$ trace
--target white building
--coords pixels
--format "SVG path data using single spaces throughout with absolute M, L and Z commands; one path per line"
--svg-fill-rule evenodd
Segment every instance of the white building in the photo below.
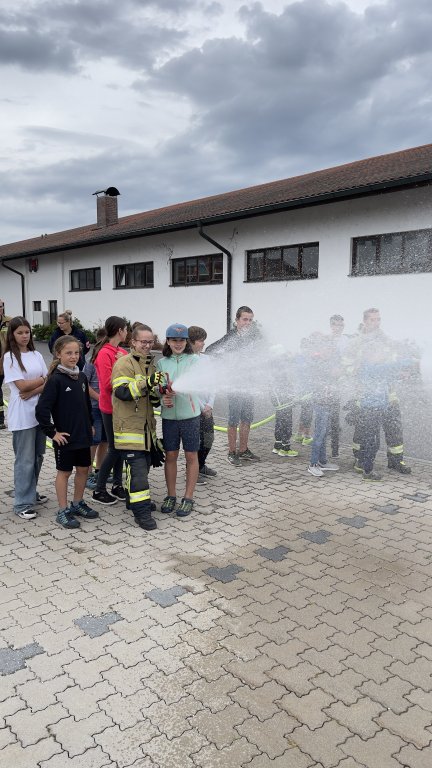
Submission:
M 327 326 L 330 314 L 339 313 L 346 317 L 348 331 L 356 330 L 365 307 L 380 307 L 384 329 L 393 336 L 416 338 L 425 344 L 428 340 L 428 306 L 432 292 L 432 144 L 304 175 L 125 217 L 118 217 L 115 187 L 97 198 L 97 223 L 0 247 L 0 294 L 6 301 L 6 314 L 25 314 L 32 324 L 56 318 L 57 313 L 69 307 L 87 328 L 99 325 L 111 313 L 147 323 L 163 338 L 166 326 L 174 321 L 205 326 L 209 343 L 224 334 L 239 305 L 251 305 L 260 324 L 276 338 L 294 347 L 301 336 Z

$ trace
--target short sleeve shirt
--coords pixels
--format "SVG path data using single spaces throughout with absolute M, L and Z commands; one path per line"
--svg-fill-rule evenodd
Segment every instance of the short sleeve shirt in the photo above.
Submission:
M 5 383 L 9 384 L 10 390 L 9 403 L 7 413 L 8 431 L 17 431 L 34 427 L 38 424 L 35 415 L 35 408 L 40 395 L 35 395 L 25 400 L 21 399 L 19 390 L 15 383 L 17 381 L 25 381 L 35 379 L 42 376 L 46 376 L 47 372 L 47 367 L 41 354 L 37 351 L 29 351 L 21 354 L 22 363 L 26 370 L 21 369 L 15 356 L 8 352 L 4 355 L 4 369 Z

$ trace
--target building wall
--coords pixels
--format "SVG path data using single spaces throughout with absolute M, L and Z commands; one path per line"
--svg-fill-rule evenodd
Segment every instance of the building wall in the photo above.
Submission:
M 383 326 L 392 336 L 416 338 L 424 345 L 428 340 L 428 308 L 432 291 L 432 273 L 387 276 L 353 277 L 349 276 L 352 237 L 432 227 L 432 192 L 430 188 L 421 188 L 258 217 L 242 221 L 205 227 L 205 232 L 233 252 L 233 281 L 232 302 L 233 314 L 239 305 L 246 304 L 252 306 L 257 319 L 273 340 L 295 347 L 301 337 L 315 330 L 328 327 L 328 317 L 338 312 L 346 317 L 348 333 L 355 331 L 365 308 L 375 305 L 381 309 Z M 26 263 L 14 262 L 13 266 L 26 272 L 28 316 L 33 323 L 32 301 L 39 300 L 46 311 L 49 299 L 57 299 L 59 311 L 69 308 L 86 326 L 99 325 L 109 315 L 114 314 L 149 323 L 162 338 L 168 324 L 175 322 L 202 325 L 207 328 L 209 343 L 226 332 L 226 257 L 224 257 L 224 285 L 209 286 L 170 287 L 170 258 L 216 253 L 217 249 L 201 238 L 196 230 L 187 231 L 154 236 L 70 251 L 39 257 L 39 272 L 29 274 Z M 245 253 L 248 249 L 301 243 L 319 241 L 319 278 L 315 280 L 256 283 L 245 283 Z M 154 261 L 154 289 L 113 289 L 113 265 L 141 261 Z M 101 266 L 102 291 L 69 292 L 69 270 L 76 269 Z M 6 299 L 8 312 L 16 305 L 21 313 L 19 279 L 2 269 L 0 294 Z

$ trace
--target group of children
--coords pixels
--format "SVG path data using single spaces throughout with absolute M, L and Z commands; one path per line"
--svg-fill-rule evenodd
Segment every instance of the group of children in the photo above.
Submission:
M 148 477 L 150 467 L 165 464 L 167 494 L 161 506 L 162 513 L 186 517 L 192 513 L 195 484 L 217 474 L 205 464 L 213 441 L 213 398 L 174 392 L 170 384 L 196 364 L 206 338 L 205 330 L 197 326 L 171 325 L 167 330 L 161 359 L 155 364 L 151 352 L 156 338 L 148 325 L 135 322 L 128 342 L 131 351 L 123 348 L 130 331 L 124 318 L 112 316 L 107 319 L 88 362 L 82 360 L 82 342 L 70 333 L 59 334 L 52 347 L 53 361 L 48 371 L 41 354 L 35 350 L 30 324 L 24 317 L 15 317 L 9 322 L 4 355 L 5 382 L 9 385 L 8 428 L 13 433 L 15 498 L 14 511 L 21 519 L 30 520 L 37 516 L 37 507 L 48 500 L 36 489 L 47 438 L 52 441 L 57 472 L 55 483 L 58 506 L 56 521 L 66 529 L 80 528 L 80 519 L 96 519 L 99 513 L 83 499 L 86 486 L 91 488 L 93 504 L 110 505 L 123 500 L 141 528 L 151 530 L 157 527 L 152 514 L 156 507 L 151 500 Z M 176 494 L 178 454 L 182 442 L 186 461 L 186 485 L 184 495 L 178 503 Z M 161 405 L 163 443 L 157 438 L 154 408 Z M 68 503 L 68 480 L 75 469 L 72 501 Z M 110 493 L 106 486 L 112 471 L 112 485 Z M 123 486 L 123 465 L 126 469 L 126 481 Z

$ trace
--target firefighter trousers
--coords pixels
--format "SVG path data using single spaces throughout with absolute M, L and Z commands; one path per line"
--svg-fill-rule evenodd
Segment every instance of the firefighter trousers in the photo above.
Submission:
M 136 520 L 143 520 L 151 517 L 151 502 L 149 485 L 148 480 L 148 474 L 150 467 L 150 452 L 135 450 L 137 451 L 122 451 L 123 458 L 126 466 L 126 484 L 125 488 L 127 495 L 126 507 L 131 510 Z

